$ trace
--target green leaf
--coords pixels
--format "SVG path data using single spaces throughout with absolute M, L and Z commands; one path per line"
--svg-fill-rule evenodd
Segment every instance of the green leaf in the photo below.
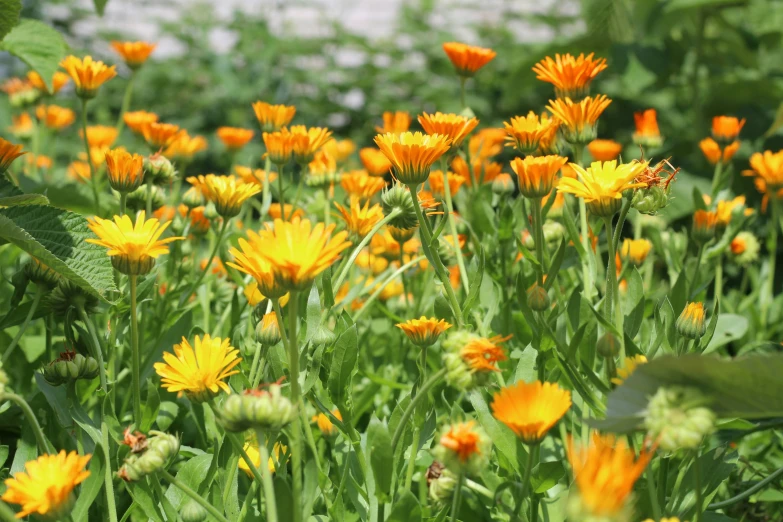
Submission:
M 98 451 L 97 447 L 89 463 L 90 476 L 81 484 L 79 494 L 71 514 L 73 521 L 76 522 L 87 521 L 89 509 L 97 497 L 104 485 L 105 463 L 103 450 Z
M 547 462 L 542 462 L 535 466 L 532 472 L 531 479 L 531 487 L 535 493 L 542 494 L 546 492 L 554 486 L 565 474 L 565 469 L 561 461 L 549 461 Z
M 418 501 L 414 495 L 406 489 L 395 501 L 386 522 L 421 522 L 422 518 L 422 511 Z
M 22 7 L 21 0 L 5 0 L 0 6 L 0 41 L 4 38 L 18 22 L 19 20 Z
M 166 519 L 160 510 L 152 492 L 145 479 L 137 482 L 126 483 L 126 487 L 133 500 L 142 510 L 147 517 L 155 522 L 165 522 Z
M 549 290 L 556 279 L 556 276 L 560 269 L 564 258 L 567 240 L 563 238 L 550 266 L 544 285 L 545 290 Z
M 710 353 L 731 342 L 742 338 L 747 332 L 749 325 L 748 320 L 744 316 L 733 314 L 714 314 L 710 322 L 708 329 L 712 327 L 714 332 L 705 348 L 703 353 Z
M 393 457 L 391 447 L 391 436 L 387 426 L 373 416 L 367 430 L 368 444 L 370 448 L 370 462 L 373 474 L 376 484 L 376 489 L 375 493 L 380 502 L 387 502 L 391 491 L 393 469 Z M 415 455 L 410 457 L 415 458 Z
M 0 237 L 14 244 L 50 267 L 63 277 L 69 280 L 87 292 L 105 300 L 108 292 L 116 291 L 113 278 L 113 270 L 105 248 L 88 243 L 84 240 L 95 237 L 88 227 L 85 219 L 78 214 L 48 206 L 30 205 L 0 209 Z
M 10 449 L 9 451 L 9 446 L 5 445 L 0 445 L 0 468 L 2 468 L 6 462 L 9 455 Z
M 480 391 L 474 390 L 469 393 L 469 399 L 474 409 L 480 424 L 487 433 L 498 451 L 504 455 L 511 465 L 514 472 L 520 473 L 519 464 L 520 460 L 519 451 L 525 451 L 517 443 L 517 439 L 513 432 L 497 421 L 493 417 L 485 400 Z
M 307 300 L 306 311 L 306 333 L 305 342 L 309 342 L 318 330 L 318 328 L 321 322 L 321 304 L 318 289 L 316 285 L 313 285 Z
M 164 401 L 160 403 L 156 423 L 159 429 L 163 431 L 166 431 L 176 419 L 179 411 L 179 407 L 177 403 L 170 401 Z
M 52 78 L 68 49 L 67 45 L 61 34 L 46 24 L 36 20 L 22 19 L 20 23 L 7 34 L 2 42 L 2 49 L 19 58 L 40 74 L 50 92 L 52 89 Z
M 341 333 L 336 341 L 332 356 L 331 365 L 327 382 L 327 387 L 331 398 L 334 403 L 339 406 L 344 405 L 351 390 L 349 390 L 351 379 L 357 368 L 358 356 L 358 337 L 356 325 L 353 325 Z
M 25 194 L 5 177 L 0 177 L 0 207 L 9 207 L 23 205 L 46 205 L 50 202 L 46 196 L 39 194 Z M 2 17 L 2 11 L 0 11 L 0 21 Z
M 189 459 L 179 470 L 175 477 L 195 491 L 198 491 L 200 485 L 205 479 L 213 458 L 213 454 L 204 454 Z M 188 497 L 177 487 L 170 485 L 166 491 L 165 496 L 175 508 L 180 508 Z
M 97 13 L 99 16 L 103 16 L 108 0 L 93 0 L 94 5 Z
M 146 387 L 146 396 L 142 411 L 142 417 L 139 429 L 145 434 L 150 429 L 157 418 L 161 402 L 158 392 L 157 387 L 148 377 Z
M 472 306 L 475 304 L 478 298 L 485 269 L 485 254 L 483 249 L 479 245 L 479 250 L 478 254 L 472 263 L 469 272 L 469 292 L 462 308 L 463 315 L 467 315 Z

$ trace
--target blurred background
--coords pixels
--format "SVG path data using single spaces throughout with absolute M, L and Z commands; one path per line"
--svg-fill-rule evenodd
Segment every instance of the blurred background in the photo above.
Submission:
M 609 67 L 593 84 L 593 93 L 605 93 L 614 100 L 601 120 L 598 137 L 613 138 L 627 145 L 625 156 L 640 154 L 629 142 L 634 129 L 632 112 L 655 107 L 665 145 L 652 153 L 658 159 L 672 156 L 672 162 L 697 177 L 711 178 L 713 169 L 701 155 L 697 142 L 708 135 L 712 116 L 724 114 L 748 118 L 742 133 L 743 147 L 734 159 L 735 170 L 746 168 L 748 155 L 762 148 L 779 149 L 783 143 L 777 132 L 783 97 L 783 2 L 722 0 L 480 0 L 210 0 L 109 0 L 101 18 L 90 0 L 26 0 L 23 16 L 43 20 L 61 31 L 76 55 L 91 54 L 110 63 L 121 63 L 108 44 L 111 39 L 158 41 L 159 47 L 137 76 L 131 110 L 145 109 L 210 140 L 211 147 L 191 166 L 192 172 L 220 172 L 225 162 L 213 131 L 222 124 L 258 129 L 250 104 L 256 100 L 297 105 L 296 123 L 331 126 L 337 136 L 353 138 L 361 147 L 370 144 L 383 110 L 459 111 L 458 81 L 440 45 L 455 40 L 494 48 L 498 57 L 468 83 L 468 102 L 484 126 L 499 126 L 511 116 L 542 110 L 552 95 L 551 85 L 537 81 L 530 67 L 544 56 L 560 52 L 593 52 L 608 59 Z M 120 77 L 107 83 L 91 106 L 91 123 L 115 123 L 129 71 L 120 64 Z M 27 72 L 25 65 L 0 52 L 3 77 Z M 260 136 L 243 152 L 245 163 L 259 163 Z M 750 181 L 735 175 L 735 191 L 757 197 Z M 56 103 L 76 108 L 74 95 L 61 92 Z M 58 155 L 70 154 L 71 142 L 66 138 L 58 142 Z M 0 124 L 10 125 L 10 110 L 0 110 Z

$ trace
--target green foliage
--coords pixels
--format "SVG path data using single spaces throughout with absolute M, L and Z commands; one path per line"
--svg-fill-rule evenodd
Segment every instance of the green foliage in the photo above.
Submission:
M 19 21 L 22 5 L 21 0 L 6 0 L 0 7 L 0 41 L 4 38 Z
M 67 44 L 60 33 L 48 25 L 36 20 L 24 19 L 11 30 L 0 43 L 1 49 L 19 58 L 40 74 L 49 89 L 52 89 L 52 78 L 68 48 Z

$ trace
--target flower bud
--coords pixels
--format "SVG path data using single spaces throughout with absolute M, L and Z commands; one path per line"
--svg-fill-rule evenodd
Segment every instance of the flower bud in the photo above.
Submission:
M 150 435 L 147 439 L 146 448 L 139 453 L 130 453 L 118 473 L 119 477 L 128 482 L 139 480 L 148 475 L 153 474 L 160 470 L 165 468 L 168 464 L 176 455 L 179 449 L 179 441 L 177 437 L 169 434 L 157 431 L 149 431 Z
M 149 180 L 158 185 L 168 185 L 176 176 L 177 172 L 169 159 L 159 153 L 156 153 L 144 159 L 145 179 L 146 183 Z
M 499 370 L 495 363 L 505 360 L 506 356 L 500 343 L 507 339 L 502 337 L 483 338 L 474 333 L 461 330 L 457 330 L 448 335 L 441 343 L 443 350 L 443 364 L 447 371 L 446 382 L 451 386 L 458 389 L 469 389 L 476 385 L 481 385 L 486 383 L 492 373 Z
M 126 205 L 130 211 L 135 212 L 146 209 L 147 194 L 151 190 L 151 206 L 154 211 L 164 205 L 164 196 L 162 191 L 159 187 L 152 185 L 152 186 L 145 184 L 138 189 L 127 194 Z
M 494 194 L 500 197 L 504 196 L 508 196 L 514 193 L 515 189 L 515 185 L 510 175 L 506 173 L 501 173 L 493 180 L 491 188 L 493 193 Z
M 410 190 L 402 184 L 398 182 L 383 191 L 381 198 L 384 214 L 388 216 L 394 209 L 399 209 L 400 214 L 389 222 L 389 226 L 405 230 L 413 229 L 419 225 L 418 220 L 412 198 L 413 197 Z
M 535 311 L 541 312 L 549 309 L 551 304 L 550 299 L 545 288 L 536 283 L 527 290 L 527 303 L 530 308 Z
M 86 357 L 73 351 L 66 351 L 60 354 L 59 358 L 44 366 L 41 373 L 46 381 L 53 386 L 57 386 L 81 379 L 91 380 L 98 376 L 99 372 L 99 366 L 97 361 L 91 357 Z
M 83 307 L 85 311 L 88 315 L 97 311 L 98 307 L 98 299 L 94 296 L 86 292 L 79 287 L 67 280 L 61 279 L 50 295 L 49 300 L 51 308 L 55 315 L 63 318 L 66 314 L 68 309 L 72 307 L 76 309 Z
M 598 340 L 596 348 L 601 357 L 610 358 L 617 356 L 620 351 L 620 347 L 619 340 L 610 332 L 605 332 Z
M 414 235 L 416 231 L 416 228 L 404 229 L 388 225 L 387 228 L 390 234 L 395 241 L 402 245 L 411 239 Z
M 182 198 L 182 203 L 191 209 L 204 205 L 204 199 L 202 194 L 198 188 L 194 187 L 190 187 L 184 194 Z
M 758 259 L 760 247 L 759 241 L 753 233 L 746 231 L 742 231 L 730 242 L 729 259 L 740 266 L 744 266 L 754 262 Z
M 37 285 L 39 285 L 50 289 L 55 287 L 58 283 L 60 278 L 59 274 L 43 263 L 36 258 L 31 258 L 29 262 L 25 264 L 24 269 L 25 274 L 28 279 Z
M 219 217 L 219 214 L 214 203 L 208 202 L 204 210 L 204 216 L 207 220 L 212 221 Z
M 180 516 L 183 522 L 202 522 L 207 519 L 208 514 L 206 510 L 197 502 L 191 499 L 184 504 L 181 509 Z
M 640 213 L 649 215 L 653 215 L 668 205 L 669 197 L 669 189 L 658 185 L 654 185 L 647 188 L 643 188 L 637 189 L 634 193 L 632 201 L 632 206 Z
M 657 441 L 660 448 L 667 451 L 676 451 L 680 449 L 696 449 L 705 437 L 714 431 L 715 415 L 713 411 L 706 406 L 709 402 L 709 398 L 696 388 L 680 386 L 660 387 L 649 401 L 644 424 L 651 436 Z
M 435 502 L 445 505 L 452 500 L 455 486 L 457 481 L 455 475 L 450 471 L 446 469 L 440 469 L 438 476 L 429 481 L 429 498 Z M 435 462 L 434 461 L 433 466 L 439 463 Z
M 260 322 L 257 324 L 256 331 L 257 340 L 262 344 L 268 346 L 272 346 L 280 342 L 281 338 L 281 335 L 275 311 L 264 314 Z
M 270 384 L 269 391 L 263 390 L 247 390 L 242 394 L 233 394 L 228 396 L 220 410 L 220 422 L 227 431 L 238 432 L 253 428 L 268 431 L 278 431 L 291 422 L 296 414 L 295 408 L 291 401 L 281 394 L 281 386 L 277 384 Z
M 696 210 L 693 215 L 692 236 L 695 242 L 702 245 L 713 239 L 716 234 L 717 214 L 714 212 L 703 210 Z
M 311 341 L 314 346 L 329 345 L 337 338 L 333 332 L 323 325 L 319 325 L 316 330 L 312 337 Z
M 699 302 L 692 302 L 687 304 L 675 323 L 675 328 L 680 335 L 688 339 L 697 340 L 701 338 L 706 331 L 705 312 L 703 303 Z

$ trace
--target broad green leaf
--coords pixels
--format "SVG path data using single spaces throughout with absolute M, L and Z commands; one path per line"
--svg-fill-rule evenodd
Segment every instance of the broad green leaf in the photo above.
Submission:
M 35 460 L 38 455 L 38 450 L 35 437 L 31 428 L 27 422 L 22 422 L 21 436 L 17 441 L 16 451 L 8 475 L 13 476 L 16 472 L 24 471 L 25 465 L 28 461 Z
M 181 466 L 176 476 L 183 483 L 195 491 L 199 491 L 199 486 L 206 477 L 209 468 L 213 458 L 213 454 L 205 454 L 191 458 Z M 166 491 L 165 496 L 175 508 L 180 508 L 188 497 L 177 487 L 170 485 Z
M 354 325 L 342 332 L 336 341 L 332 356 L 332 360 L 327 383 L 327 387 L 331 398 L 334 403 L 339 406 L 344 405 L 348 397 L 351 379 L 357 368 L 358 356 L 358 342 L 357 327 Z
M 462 312 L 466 315 L 474 304 L 475 304 L 478 298 L 485 269 L 485 254 L 483 248 L 480 248 L 477 256 L 471 264 L 469 271 L 469 293 L 462 307 Z
M 85 481 L 81 483 L 79 494 L 72 510 L 71 515 L 74 522 L 88 521 L 88 510 L 104 487 L 105 463 L 103 449 L 95 451 L 90 460 L 89 467 L 90 475 Z
M 393 457 L 391 447 L 391 436 L 387 427 L 380 421 L 374 417 L 371 420 L 367 430 L 368 443 L 370 447 L 370 462 L 373 474 L 376 484 L 376 489 L 375 493 L 380 502 L 387 502 L 391 491 L 393 468 Z M 414 454 L 409 458 L 415 458 Z
M 410 491 L 406 490 L 394 501 L 392 509 L 385 522 L 420 522 L 422 519 L 422 512 L 420 504 L 414 495 Z
M 152 379 L 147 379 L 146 388 L 146 395 L 142 411 L 142 417 L 139 429 L 145 434 L 150 429 L 157 418 L 161 402 L 156 385 L 153 383 Z
M 152 491 L 145 479 L 144 480 L 128 483 L 127 482 L 126 487 L 133 500 L 142 510 L 149 520 L 156 522 L 163 522 L 166 520 L 160 509 Z M 158 480 L 154 476 L 151 480 Z
M 542 494 L 552 488 L 565 474 L 565 469 L 561 461 L 549 461 L 547 462 L 542 462 L 535 466 L 532 472 L 531 479 L 531 485 L 532 489 L 535 493 Z
M 51 92 L 52 86 L 52 78 L 68 49 L 67 45 L 61 34 L 47 24 L 36 20 L 24 19 L 9 32 L 2 41 L 2 49 L 19 58 L 40 74 L 47 87 Z
M 50 202 L 47 197 L 41 194 L 25 194 L 5 177 L 0 177 L 0 207 L 9 207 L 23 205 L 46 205 Z M 2 16 L 2 11 L 0 11 L 0 20 Z
M 169 428 L 176 418 L 179 411 L 179 407 L 177 403 L 170 401 L 164 401 L 160 403 L 156 422 L 157 426 L 160 430 L 165 431 Z
M 41 373 L 37 372 L 35 375 L 36 384 L 43 394 L 47 401 L 54 411 L 56 415 L 57 421 L 62 428 L 70 428 L 74 425 L 68 407 L 68 402 L 66 395 L 65 387 L 61 386 L 55 387 L 46 382 Z
M 485 400 L 480 391 L 474 390 L 469 393 L 469 399 L 474 409 L 480 424 L 491 438 L 496 449 L 506 457 L 516 473 L 520 473 L 519 464 L 520 460 L 519 451 L 523 451 L 521 445 L 517 444 L 517 439 L 513 432 L 497 421 L 493 417 Z
M 0 209 L 0 237 L 14 244 L 50 267 L 62 276 L 77 285 L 85 291 L 105 300 L 108 293 L 116 290 L 113 279 L 113 270 L 105 248 L 88 243 L 84 240 L 94 237 L 88 227 L 85 219 L 78 214 L 48 206 L 29 205 L 24 206 Z
M 747 319 L 741 315 L 731 314 L 720 314 L 714 327 L 714 333 L 703 353 L 710 353 L 731 342 L 740 339 L 746 334 L 749 324 Z M 710 326 L 713 325 L 711 320 Z
M 22 7 L 21 0 L 4 0 L 0 5 L 0 41 L 4 38 L 18 22 L 19 20 Z

